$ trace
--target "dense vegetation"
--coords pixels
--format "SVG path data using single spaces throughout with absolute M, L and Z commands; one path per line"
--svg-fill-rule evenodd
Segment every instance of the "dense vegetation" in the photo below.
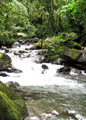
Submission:
M 60 33 L 65 31 L 66 32 L 75 32 L 82 36 L 86 34 L 86 1 L 84 0 L 43 0 L 45 1 L 41 0 L 1 0 L 0 3 L 0 46 L 3 45 L 5 45 L 9 47 L 16 39 L 17 38 L 21 36 L 21 37 L 26 38 L 38 37 L 42 38 L 44 37 L 51 36 L 55 35 L 56 36 Z

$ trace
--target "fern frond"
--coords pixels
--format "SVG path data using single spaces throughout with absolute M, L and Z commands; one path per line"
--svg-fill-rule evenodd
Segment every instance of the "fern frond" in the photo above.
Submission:
M 18 0 L 12 0 L 12 3 L 17 7 L 13 8 L 19 10 L 19 12 L 24 13 L 27 15 L 28 15 L 27 9 L 26 8 L 22 3 L 17 1 Z

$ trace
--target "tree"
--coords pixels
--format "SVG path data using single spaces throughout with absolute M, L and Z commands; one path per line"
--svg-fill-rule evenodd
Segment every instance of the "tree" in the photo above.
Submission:
M 25 32 L 22 37 L 31 37 L 35 36 L 35 34 L 36 28 L 32 25 L 30 23 L 28 19 L 28 14 L 27 9 L 22 3 L 17 1 L 18 0 L 14 0 L 10 1 L 11 0 L 5 1 L 6 0 L 2 1 L 2 0 L 0 2 L 1 3 L 0 6 L 0 14 L 1 12 L 0 17 L 0 37 L 1 35 L 0 42 L 0 46 L 5 45 L 9 46 L 10 45 L 15 41 L 16 40 L 14 40 L 17 35 L 17 32 Z M 28 32 L 31 28 L 32 33 L 30 32 L 29 34 Z

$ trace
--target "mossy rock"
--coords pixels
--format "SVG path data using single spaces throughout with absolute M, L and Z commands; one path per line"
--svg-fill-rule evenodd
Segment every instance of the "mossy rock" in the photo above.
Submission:
M 55 62 L 59 57 L 59 55 L 54 55 L 49 57 L 49 61 L 51 61 Z
M 44 55 L 45 56 L 48 52 L 48 50 L 46 49 L 44 50 L 42 50 L 37 53 L 40 55 Z
M 76 33 L 72 32 L 68 33 L 69 32 L 64 32 L 60 34 L 61 38 L 65 39 L 66 40 L 72 40 L 72 41 L 77 39 L 79 37 Z
M 10 57 L 6 54 L 2 53 L 0 53 L 0 70 L 5 70 L 9 67 L 11 66 L 11 62 L 12 62 Z
M 57 53 L 61 56 L 66 57 L 68 57 L 74 60 L 78 60 L 78 59 L 81 55 L 81 53 L 82 55 L 81 50 L 74 49 L 72 48 L 73 49 L 63 46 L 62 46 L 58 49 Z
M 37 49 L 41 49 L 41 44 L 42 46 L 41 42 L 38 42 L 34 44 L 30 49 L 32 50 Z
M 7 95 L 10 99 L 15 100 L 22 98 L 17 94 L 16 94 L 12 88 L 8 87 L 3 83 L 0 81 L 0 91 L 1 91 Z
M 80 62 L 84 65 L 86 65 L 86 50 L 83 50 L 81 55 L 78 60 Z
M 0 120 L 19 120 L 24 119 L 27 114 L 27 110 L 25 104 L 25 103 L 21 98 L 21 97 L 14 92 L 14 90 L 8 87 L 4 84 L 1 82 L 0 83 Z
M 64 32 L 59 35 L 59 36 L 61 40 L 60 41 L 59 45 L 66 46 L 70 48 L 81 49 L 81 45 L 75 41 L 78 37 L 78 35 L 77 34 L 73 32 L 69 33 Z
M 31 43 L 35 43 L 39 42 L 39 38 L 35 37 L 36 38 L 30 38 L 26 40 L 27 42 Z
M 73 48 L 81 50 L 81 45 L 78 43 L 74 41 L 63 41 L 62 45 L 67 46 L 65 47 Z
M 6 94 L 0 91 L 0 120 L 19 120 L 24 117 L 22 116 L 26 113 L 25 112 L 24 109 L 25 109 L 25 106 L 23 101 L 21 101 L 21 99 L 18 101 L 12 101 L 11 98 L 10 100 Z M 22 115 L 22 113 L 23 113 L 24 114 Z M 23 112 L 24 111 L 24 112 L 24 113 Z
M 50 43 L 52 43 L 52 38 L 45 38 L 47 39 L 43 40 L 43 44 L 42 47 L 43 49 L 47 49 Z

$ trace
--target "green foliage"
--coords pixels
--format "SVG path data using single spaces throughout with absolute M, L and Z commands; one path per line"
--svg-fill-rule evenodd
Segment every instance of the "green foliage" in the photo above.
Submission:
M 20 2 L 19 2 L 16 0 L 12 0 L 12 3 L 11 4 L 15 11 L 16 9 L 18 13 L 19 12 L 21 13 L 19 14 L 24 14 L 28 15 L 26 7 Z
M 37 0 L 33 1 L 25 2 L 29 4 L 25 5 L 27 6 L 29 15 L 29 19 L 31 23 L 35 25 L 38 29 L 37 34 L 39 37 L 43 37 L 56 35 L 57 33 L 65 31 L 70 32 L 78 32 L 76 33 L 83 35 L 81 34 L 85 34 L 86 28 L 86 9 L 85 11 L 86 2 L 84 0 L 80 1 L 82 0 L 65 0 L 67 1 L 63 0 L 47 0 L 49 1 L 43 0 L 45 1 L 40 0 Z M 25 3 L 24 0 L 23 3 Z
M 67 28 L 67 31 L 74 31 L 80 34 L 83 33 L 81 34 L 85 34 L 86 32 L 86 1 L 82 0 L 83 1 L 79 0 L 74 1 L 76 0 L 71 0 L 73 1 L 68 1 L 66 5 L 62 5 L 62 8 L 60 16 L 61 16 L 62 24 L 62 25 L 65 31 Z
M 1 32 L 0 30 L 0 46 L 8 46 L 8 47 L 12 45 L 15 41 L 13 38 L 13 33 L 11 31 L 7 31 Z
M 63 40 L 63 38 L 59 35 L 54 37 L 53 36 L 52 43 L 55 44 L 60 44 Z
M 35 37 L 35 36 L 43 38 L 54 36 L 55 36 L 59 33 L 64 32 L 75 32 L 82 36 L 86 34 L 86 1 L 84 0 L 43 0 L 6 0 L 1 0 L 0 3 L 0 31 L 3 32 L 7 31 L 11 31 L 13 35 L 13 38 L 15 38 L 17 33 L 23 33 L 22 37 L 27 38 Z M 59 42 L 62 38 L 55 38 L 53 39 L 58 39 Z M 5 44 L 4 40 L 0 40 L 4 44 Z M 10 40 L 9 38 L 8 42 Z
M 25 21 L 27 22 L 24 22 L 24 27 L 23 31 L 26 33 L 28 38 L 35 37 L 36 36 L 36 32 L 37 30 L 35 26 L 31 25 L 29 21 Z
M 18 36 L 17 37 L 17 33 L 21 33 L 21 32 L 24 34 L 20 35 L 25 38 L 29 38 L 34 37 L 37 29 L 31 24 L 30 23 L 28 19 L 28 14 L 27 9 L 22 3 L 17 0 L 9 0 L 5 1 L 5 0 L 3 1 L 1 0 L 0 9 L 1 7 L 0 11 L 1 15 L 0 13 L 0 37 L 1 35 L 0 42 L 0 46 L 4 45 L 8 47 L 12 45 Z
M 24 21 L 25 22 L 21 23 L 21 26 L 13 26 L 12 28 L 15 33 L 17 33 L 17 35 L 22 37 L 27 38 L 35 37 L 36 36 L 36 32 L 37 30 L 35 26 L 31 25 L 29 21 Z
M 1 52 L 0 54 L 0 58 L 2 58 L 3 54 Z

